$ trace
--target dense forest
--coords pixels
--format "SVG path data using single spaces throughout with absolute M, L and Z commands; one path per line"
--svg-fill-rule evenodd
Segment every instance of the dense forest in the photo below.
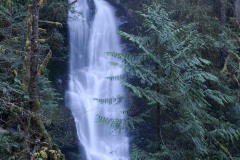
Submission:
M 119 20 L 119 34 L 124 47 L 123 53 L 111 52 L 106 54 L 120 60 L 111 64 L 121 68 L 125 71 L 123 75 L 105 76 L 112 81 L 119 81 L 128 91 L 127 96 L 117 100 L 127 99 L 128 110 L 123 113 L 127 115 L 127 119 L 111 119 L 107 117 L 99 117 L 96 123 L 113 128 L 120 131 L 125 130 L 130 138 L 130 159 L 139 160 L 233 160 L 240 159 L 240 38 L 240 0 L 106 0 L 115 8 L 116 16 Z M 76 136 L 74 120 L 69 110 L 64 104 L 64 93 L 68 86 L 69 53 L 68 12 L 74 12 L 73 6 L 78 0 L 69 3 L 65 0 L 0 0 L 0 160 L 74 160 L 81 159 L 82 150 Z M 110 97 L 106 99 L 98 99 L 100 103 L 107 103 L 111 104 L 114 100 Z

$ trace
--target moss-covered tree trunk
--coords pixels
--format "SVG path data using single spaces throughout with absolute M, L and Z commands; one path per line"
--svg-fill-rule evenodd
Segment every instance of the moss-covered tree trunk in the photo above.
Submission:
M 35 112 L 40 110 L 40 104 L 38 96 L 38 84 L 37 86 L 38 80 L 38 64 L 39 46 L 38 28 L 39 12 L 39 0 L 33 0 L 32 3 L 32 8 L 31 12 L 32 20 L 31 24 L 32 30 L 31 43 L 30 62 L 30 75 L 28 93 L 29 91 L 30 104 L 31 110 Z
M 38 69 L 39 48 L 39 24 L 38 26 L 39 20 L 39 9 L 40 5 L 39 0 L 32 0 L 31 9 L 31 20 L 29 24 L 31 29 L 30 30 L 31 39 L 30 48 L 31 48 L 29 56 L 29 69 L 30 73 L 28 90 L 30 110 L 34 115 L 31 119 L 31 127 L 32 127 L 39 132 L 38 135 L 41 139 L 41 141 L 46 142 L 51 149 L 51 147 L 52 143 L 50 138 L 40 117 L 38 112 L 41 110 L 40 104 L 38 90 L 38 76 L 39 78 Z
M 6 0 L 6 5 L 9 10 L 11 7 L 11 0 Z

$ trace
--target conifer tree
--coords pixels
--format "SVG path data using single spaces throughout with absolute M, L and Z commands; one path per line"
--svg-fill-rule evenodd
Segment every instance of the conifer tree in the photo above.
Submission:
M 230 115 L 239 105 L 238 90 L 232 89 L 222 83 L 226 83 L 220 69 L 217 71 L 211 61 L 212 59 L 206 60 L 204 52 L 208 50 L 208 46 L 218 42 L 213 40 L 210 45 L 196 23 L 181 24 L 171 19 L 169 14 L 163 6 L 155 2 L 153 6 L 145 6 L 141 16 L 145 19 L 143 28 L 145 33 L 137 36 L 122 32 L 121 35 L 136 45 L 136 49 L 129 53 L 124 54 L 110 53 L 113 56 L 123 61 L 124 65 L 114 64 L 124 68 L 127 73 L 128 81 L 122 82 L 137 98 L 140 103 L 134 102 L 136 106 L 134 110 L 130 109 L 128 113 L 130 117 L 126 125 L 133 128 L 132 134 L 135 135 L 133 142 L 136 144 L 133 148 L 133 159 L 233 159 L 238 157 L 237 148 L 239 136 L 239 126 L 232 119 Z M 225 51 L 234 51 L 236 47 L 233 45 Z M 219 31 L 222 30 L 220 20 L 219 21 Z
M 34 0 L 32 1 L 7 1 L 10 3 L 1 2 L 0 8 L 0 69 L 0 113 L 1 117 L 0 128 L 0 154 L 2 159 L 17 159 L 21 160 L 42 158 L 45 159 L 64 159 L 64 157 L 56 146 L 53 145 L 49 135 L 45 128 L 46 123 L 51 120 L 44 116 L 49 116 L 53 109 L 57 105 L 58 96 L 56 92 L 52 87 L 47 77 L 46 67 L 51 57 L 52 53 L 51 51 L 46 55 L 47 51 L 49 51 L 48 42 L 37 37 L 43 38 L 47 36 L 46 24 L 44 29 L 38 27 L 39 10 L 47 4 L 42 1 Z M 62 23 L 54 22 L 53 26 L 59 25 Z M 48 112 L 44 115 L 43 115 L 43 110 Z M 43 22 L 44 23 L 51 23 L 51 21 Z M 53 4 L 50 0 L 48 4 Z

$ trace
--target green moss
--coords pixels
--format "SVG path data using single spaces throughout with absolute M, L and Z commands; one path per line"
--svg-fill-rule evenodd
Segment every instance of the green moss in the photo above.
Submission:
M 40 106 L 41 108 L 39 99 L 35 99 L 33 103 L 32 108 L 31 110 L 35 112 L 40 110 Z
M 38 159 L 45 160 L 65 160 L 65 158 L 63 154 L 58 150 L 49 150 L 48 148 L 44 147 L 43 146 L 40 150 L 33 154 L 33 160 L 40 160 Z
M 27 83 L 22 83 L 22 89 L 24 93 L 27 93 L 28 92 L 28 88 L 26 84 Z
M 29 52 L 31 49 L 31 43 L 29 39 L 27 39 L 26 42 L 25 46 L 27 51 Z

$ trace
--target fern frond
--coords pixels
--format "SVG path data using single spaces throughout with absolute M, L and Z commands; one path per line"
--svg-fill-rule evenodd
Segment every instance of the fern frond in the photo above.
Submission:
M 112 105 L 122 103 L 126 98 L 127 97 L 122 97 L 120 96 L 116 98 L 103 98 L 105 99 L 98 98 L 94 98 L 94 100 L 101 104 L 105 104 Z

